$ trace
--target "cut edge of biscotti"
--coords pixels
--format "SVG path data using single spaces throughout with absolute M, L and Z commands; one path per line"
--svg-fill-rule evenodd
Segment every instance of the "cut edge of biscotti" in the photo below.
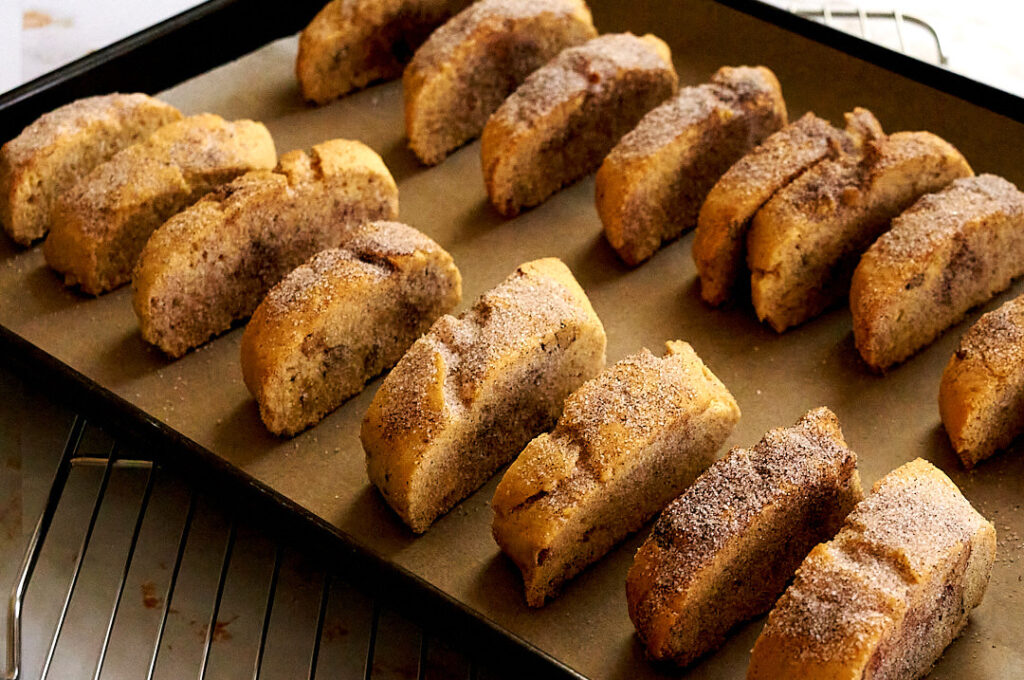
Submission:
M 595 201 L 606 239 L 625 263 L 635 266 L 645 261 L 664 245 L 695 225 L 700 207 L 713 184 L 730 166 L 757 144 L 787 123 L 787 112 L 780 85 L 772 70 L 762 66 L 726 66 L 717 70 L 706 84 L 684 88 L 673 97 L 648 112 L 629 133 L 623 136 L 603 161 L 595 178 Z
M 295 73 L 301 96 L 307 102 L 322 105 L 375 82 L 399 77 L 406 63 L 431 32 L 469 4 L 472 0 L 397 0 L 385 3 L 374 0 L 333 0 L 322 7 L 300 34 L 295 65 Z
M 606 339 L 603 326 L 570 270 L 556 257 L 524 263 L 503 282 L 486 293 L 458 317 L 444 315 L 414 343 L 382 383 L 372 401 L 362 424 L 361 439 L 366 455 L 368 477 L 398 516 L 416 533 L 424 533 L 435 520 L 465 498 L 520 452 L 533 437 L 554 425 L 566 396 L 604 368 Z
M 441 315 L 449 312 L 461 301 L 461 276 L 450 254 L 430 238 L 409 226 L 398 222 L 376 221 L 360 225 L 341 247 L 318 252 L 274 286 L 256 309 L 241 339 L 241 364 L 244 381 L 259 406 L 260 416 L 268 430 L 278 435 L 293 435 L 313 425 L 364 388 L 369 380 L 394 365 L 409 347 Z
M 271 286 L 318 251 L 339 246 L 353 229 L 364 221 L 396 219 L 398 214 L 398 188 L 381 157 L 364 144 L 355 140 L 333 139 L 314 145 L 309 153 L 298 149 L 282 155 L 274 171 L 261 170 L 249 172 L 216 189 L 163 223 L 149 238 L 137 262 L 133 277 L 133 306 L 143 339 L 174 359 L 215 337 L 250 315 Z
M 605 34 L 566 50 L 528 76 L 489 118 L 481 135 L 481 162 L 488 199 L 497 212 L 506 217 L 514 217 L 526 208 L 534 207 L 598 167 L 609 150 L 649 111 L 676 91 L 678 80 L 667 43 L 653 35 L 636 36 L 631 33 Z M 583 133 L 590 133 L 590 144 L 579 141 Z
M 746 265 L 746 243 L 751 221 L 758 210 L 779 191 L 821 161 L 836 158 L 843 154 L 860 153 L 865 142 L 884 137 L 881 125 L 869 110 L 858 107 L 845 115 L 845 130 L 840 130 L 810 112 L 771 135 L 727 170 L 708 194 L 701 207 L 697 222 L 692 252 L 698 275 L 702 300 L 713 306 L 723 305 L 734 296 L 744 275 L 749 275 Z
M 758 318 L 780 333 L 809 320 L 846 299 L 853 271 L 861 254 L 889 227 L 890 221 L 924 194 L 940 190 L 955 179 L 974 174 L 963 155 L 948 142 L 929 132 L 899 132 L 865 143 L 863 154 L 822 161 L 776 193 L 755 215 L 748 234 L 747 257 L 751 275 L 751 300 Z
M 969 612 L 982 601 L 996 554 L 996 528 L 978 513 L 944 473 L 926 460 L 915 459 L 878 480 L 869 494 L 850 514 L 835 538 L 814 548 L 797 571 L 796 578 L 772 610 L 753 648 L 747 680 L 772 680 L 783 677 L 860 677 L 870 670 L 880 677 L 921 677 L 965 626 Z
M 631 618 L 650 658 L 684 666 L 720 646 L 737 625 L 770 609 L 807 553 L 819 542 L 831 538 L 862 495 L 856 455 L 847 445 L 836 415 L 823 406 L 808 412 L 791 427 L 771 430 L 751 449 L 736 447 L 714 464 L 662 513 L 644 544 L 640 547 L 627 577 L 626 592 Z
M 166 219 L 195 202 L 215 188 L 251 170 L 272 168 L 277 160 L 273 139 L 263 124 L 249 120 L 227 121 L 214 114 L 199 114 L 162 126 L 143 142 L 127 147 L 96 167 L 59 200 L 50 234 L 42 246 L 47 265 L 64 277 L 65 284 L 92 295 L 99 295 L 127 283 L 148 238 Z
M 158 128 L 182 118 L 181 112 L 172 106 L 142 93 L 113 93 L 79 99 L 45 114 L 26 127 L 19 135 L 0 147 L 0 225 L 12 240 L 23 246 L 28 246 L 47 235 L 57 198 L 95 167 L 122 149 L 144 140 Z
M 537 608 L 558 593 L 565 582 L 602 557 L 616 544 L 641 526 L 705 470 L 740 418 L 740 409 L 728 390 L 685 341 L 668 341 L 665 356 L 658 358 L 645 349 L 622 360 L 568 396 L 562 416 L 553 431 L 536 437 L 512 463 L 497 486 L 492 503 L 493 514 L 492 531 L 495 541 L 521 570 L 527 604 Z
M 957 179 L 936 193 L 926 195 L 892 221 L 892 226 L 862 256 L 851 281 L 850 304 L 856 348 L 867 365 L 880 373 L 924 348 L 973 309 L 1007 288 L 1012 280 L 1024 274 L 1024 192 L 1000 176 L 985 174 Z
M 964 334 L 944 370 L 940 382 L 938 401 L 940 416 L 954 451 L 965 468 L 969 469 L 1007 447 L 1024 432 L 1024 296 L 1019 296 L 1002 304 L 996 309 L 981 316 Z
M 489 117 L 509 94 L 532 72 L 554 57 L 563 49 L 577 45 L 597 36 L 589 9 L 583 0 L 555 0 L 543 3 L 532 0 L 482 0 L 471 5 L 437 29 L 417 51 L 403 73 L 405 127 L 410 149 L 425 165 L 436 165 L 456 149 L 480 135 Z

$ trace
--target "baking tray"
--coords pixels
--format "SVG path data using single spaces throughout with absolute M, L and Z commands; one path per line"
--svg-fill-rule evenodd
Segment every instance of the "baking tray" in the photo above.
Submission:
M 337 136 L 360 139 L 381 153 L 400 186 L 401 217 L 448 247 L 463 272 L 465 305 L 509 274 L 522 261 L 553 254 L 565 260 L 585 288 L 608 331 L 610 363 L 646 345 L 658 352 L 666 339 L 687 339 L 736 396 L 744 414 L 728 445 L 755 443 L 770 427 L 789 424 L 811 407 L 823 404 L 836 410 L 868 484 L 907 460 L 921 455 L 945 470 L 1000 531 L 999 555 L 987 596 L 933 672 L 933 677 L 1012 678 L 1024 668 L 1018 633 L 1024 626 L 1022 566 L 1024 455 L 1004 454 L 967 473 L 961 470 L 941 428 L 936 404 L 939 375 L 959 336 L 982 309 L 910 361 L 881 378 L 868 372 L 853 347 L 848 311 L 836 310 L 781 336 L 758 324 L 747 305 L 713 311 L 700 302 L 688 234 L 637 269 L 624 268 L 604 240 L 593 204 L 593 180 L 589 177 L 514 220 L 503 220 L 487 205 L 475 143 L 430 170 L 417 164 L 403 142 L 400 84 L 385 83 L 315 110 L 300 103 L 293 74 L 296 39 L 288 36 L 309 19 L 318 3 L 227 2 L 214 0 L 0 98 L 0 133 L 9 138 L 37 114 L 75 97 L 113 89 L 158 92 L 188 113 L 210 110 L 229 118 L 250 117 L 267 123 L 281 152 Z M 266 433 L 238 369 L 239 329 L 174 362 L 140 340 L 127 288 L 93 300 L 67 290 L 44 265 L 40 247 L 23 251 L 4 239 L 0 244 L 0 349 L 6 361 L 51 383 L 81 407 L 148 441 L 168 458 L 259 492 L 333 535 L 351 559 L 374 565 L 385 577 L 408 588 L 441 618 L 460 618 L 527 653 L 548 670 L 591 677 L 659 677 L 664 671 L 645 662 L 626 613 L 623 580 L 643 531 L 569 584 L 560 598 L 537 612 L 524 606 L 518 572 L 498 551 L 490 536 L 492 481 L 417 539 L 402 526 L 366 480 L 357 429 L 377 382 L 310 431 L 287 441 Z M 928 128 L 959 146 L 976 170 L 999 174 L 1024 187 L 1024 100 L 755 2 L 700 0 L 628 3 L 591 2 L 600 31 L 655 32 L 671 45 L 683 85 L 705 81 L 720 64 L 766 64 L 778 73 L 793 119 L 809 109 L 838 122 L 842 112 L 860 104 L 873 110 L 888 131 Z M 742 626 L 724 647 L 680 675 L 696 678 L 742 677 L 761 620 Z M 1021 292 L 1020 282 L 985 309 Z M 185 79 L 257 47 L 241 59 Z

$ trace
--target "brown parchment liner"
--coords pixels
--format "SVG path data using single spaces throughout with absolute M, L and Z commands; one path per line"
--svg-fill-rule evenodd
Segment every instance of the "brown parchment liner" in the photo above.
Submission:
M 315 110 L 300 103 L 293 73 L 296 39 L 285 39 L 165 92 L 162 97 L 191 114 L 209 110 L 229 118 L 253 118 L 267 123 L 281 153 L 335 137 L 359 138 L 380 153 L 400 185 L 400 218 L 429 234 L 452 253 L 464 277 L 464 306 L 527 260 L 552 255 L 563 258 L 584 286 L 607 329 L 609 363 L 646 346 L 660 354 L 665 339 L 687 339 L 736 396 L 744 415 L 727 446 L 753 444 L 770 427 L 792 424 L 807 409 L 824 404 L 836 411 L 868 485 L 904 461 L 921 455 L 947 472 L 999 532 L 999 555 L 987 595 L 962 636 L 950 646 L 930 677 L 1009 678 L 1024 669 L 1024 593 L 1021 537 L 1024 532 L 1024 449 L 995 457 L 968 474 L 958 464 L 938 419 L 938 378 L 960 335 L 977 316 L 1023 290 L 1020 282 L 884 378 L 869 373 L 854 349 L 848 311 L 839 309 L 781 336 L 758 324 L 747 304 L 715 311 L 701 304 L 691 254 L 691 232 L 636 269 L 623 267 L 603 238 L 593 203 L 593 179 L 588 178 L 514 220 L 503 220 L 486 203 L 476 142 L 430 170 L 419 166 L 404 144 L 400 84 L 383 84 Z M 524 606 L 519 575 L 491 541 L 489 503 L 497 478 L 438 522 L 424 537 L 414 539 L 367 483 L 357 428 L 379 380 L 311 430 L 289 441 L 266 432 L 243 384 L 238 364 L 239 328 L 173 363 L 140 340 L 127 287 L 94 300 L 65 289 L 44 264 L 40 247 L 22 251 L 6 239 L 0 241 L 0 323 L 341 530 L 585 675 L 597 678 L 661 676 L 644 659 L 626 612 L 623 578 L 646 529 L 569 584 L 560 598 L 538 612 Z M 1024 187 L 1023 125 L 706 0 L 630 3 L 592 2 L 596 25 L 602 31 L 655 32 L 672 46 L 682 85 L 703 82 L 719 65 L 764 64 L 774 69 L 782 84 L 792 120 L 809 109 L 838 123 L 843 112 L 859 104 L 874 111 L 887 131 L 928 128 L 958 146 L 977 172 L 994 172 Z M 741 627 L 727 644 L 681 675 L 693 678 L 742 678 L 762 619 Z

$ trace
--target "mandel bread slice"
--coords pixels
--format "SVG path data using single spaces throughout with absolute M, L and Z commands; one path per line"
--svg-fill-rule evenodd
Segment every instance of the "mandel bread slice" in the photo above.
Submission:
M 954 449 L 965 467 L 970 468 L 1007 446 L 1024 431 L 1024 296 L 1018 296 L 979 318 L 964 335 L 942 374 L 939 392 L 939 407 L 941 418 Z
M 811 319 L 847 297 L 852 274 L 862 253 L 889 227 L 891 220 L 925 194 L 938 191 L 957 178 L 974 175 L 966 160 L 951 144 L 928 132 L 900 132 L 865 143 L 863 155 L 849 155 L 821 162 L 774 195 L 755 215 L 748 235 L 747 254 L 751 275 L 751 299 L 759 319 L 768 322 L 778 333 Z
M 322 250 L 275 285 L 256 309 L 241 340 L 241 367 L 246 386 L 258 402 L 262 421 L 275 434 L 293 434 L 313 425 L 347 399 L 360 392 L 370 379 L 394 365 L 409 347 L 439 316 L 452 310 L 461 300 L 461 276 L 450 255 L 439 245 L 415 229 L 397 222 L 368 222 L 355 229 L 340 248 Z
M 283 154 L 275 171 L 252 171 L 217 189 L 161 225 L 148 240 L 140 256 L 133 276 L 133 304 L 143 339 L 176 358 L 250 315 L 270 288 L 316 252 L 341 245 L 362 222 L 398 217 L 398 188 L 382 160 L 372 149 L 357 141 L 337 139 L 314 145 L 309 153 L 299 150 Z
M 183 115 L 173 106 L 141 93 L 125 94 L 116 93 L 79 99 L 43 115 L 0 148 L 0 224 L 11 238 L 22 245 L 28 245 L 47 235 L 57 199 L 97 165 L 107 160 L 121 149 L 144 140 L 158 128 L 181 119 Z
M 862 495 L 855 454 L 846 444 L 836 415 L 823 406 L 806 413 L 793 427 L 771 430 L 753 449 L 735 448 L 700 476 L 693 485 L 666 508 L 638 552 L 627 577 L 626 592 L 630 616 L 651 658 L 683 665 L 720 646 L 734 626 L 767 611 L 787 585 L 797 567 L 814 545 L 833 536 Z M 813 676 L 779 675 L 777 679 Z
M 527 603 L 537 607 L 556 594 L 562 585 L 647 521 L 707 468 L 739 419 L 741 413 L 732 395 L 686 342 L 667 342 L 665 357 L 658 358 L 645 349 L 622 360 L 569 395 L 555 430 L 535 437 L 510 466 L 497 487 L 492 504 L 494 511 L 493 534 L 497 543 L 522 571 Z
M 953 639 L 963 630 L 972 609 L 982 602 L 996 553 L 996 528 L 976 511 L 947 476 L 931 464 L 919 458 L 894 470 L 875 484 L 870 495 L 851 512 L 842 529 L 831 541 L 816 546 L 801 564 L 794 581 L 774 606 L 753 648 L 747 680 L 777 680 L 781 678 L 833 678 L 839 680 L 912 680 L 924 676 Z
M 636 265 L 651 257 L 663 244 L 695 226 L 700 208 L 708 192 L 723 173 L 749 150 L 787 122 L 787 112 L 778 80 L 767 67 L 742 67 L 720 68 L 706 84 L 686 88 L 645 115 L 633 130 L 625 135 L 602 162 L 595 179 L 597 209 L 608 241 L 627 264 Z
M 86 293 L 97 295 L 128 283 L 139 255 L 153 231 L 171 216 L 195 202 L 215 188 L 251 170 L 273 168 L 277 160 L 274 144 L 269 132 L 261 123 L 245 120 L 229 122 L 213 114 L 201 114 L 162 126 L 145 141 L 126 148 L 95 168 L 58 201 L 50 233 L 43 246 L 47 265 L 63 275 L 66 285 L 77 285 Z
M 330 0 L 315 16 L 300 35 L 296 64 L 296 73 L 301 94 L 305 100 L 323 105 L 340 96 L 378 81 L 399 77 L 416 50 L 437 27 L 470 4 L 471 0 Z
M 405 124 L 410 148 L 423 163 L 431 165 L 438 163 L 454 150 L 480 135 L 489 117 L 529 74 L 556 56 L 561 50 L 587 41 L 597 36 L 589 9 L 583 0 L 482 0 L 471 5 L 435 31 L 418 50 L 403 73 Z
M 1024 274 L 1024 193 L 1004 178 L 988 174 L 956 180 L 941 191 L 923 197 L 893 221 L 891 227 L 863 254 L 851 280 L 850 303 L 856 347 L 867 364 L 880 371 L 899 363 L 933 341 L 948 328 L 962 319 L 971 308 L 983 303 L 1009 286 L 1012 280 Z
M 470 494 L 519 453 L 532 438 L 555 425 L 567 395 L 605 368 L 605 331 L 584 292 L 566 266 L 555 257 L 526 262 L 500 285 L 480 297 L 471 308 L 456 317 L 446 315 L 437 320 L 428 332 L 415 342 L 383 381 L 364 418 L 360 437 L 366 454 L 368 476 L 400 518 L 417 534 L 426 531 L 435 519 Z
M 699 211 L 692 251 L 700 281 L 701 296 L 709 305 L 722 305 L 734 294 L 741 281 L 746 285 L 749 273 L 746 267 L 746 244 L 751 221 L 758 210 L 777 192 L 816 164 L 827 159 L 834 159 L 845 153 L 859 153 L 864 141 L 881 138 L 883 134 L 879 123 L 868 110 L 859 108 L 846 115 L 846 129 L 842 132 L 826 121 L 809 112 L 795 122 L 772 134 L 728 169 L 709 191 Z
M 525 208 L 538 205 L 560 189 L 596 169 L 606 155 L 626 132 L 632 129 L 644 114 L 675 92 L 678 80 L 667 44 L 651 34 L 640 37 L 628 33 L 602 35 L 576 47 L 569 48 L 529 76 L 488 119 L 481 138 L 481 155 L 485 186 L 492 205 L 500 214 L 511 218 Z

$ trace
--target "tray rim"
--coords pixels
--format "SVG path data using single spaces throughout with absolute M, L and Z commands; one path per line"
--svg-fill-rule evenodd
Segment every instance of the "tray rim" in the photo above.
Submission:
M 517 666 L 569 678 L 586 678 L 581 673 L 410 571 L 394 563 L 290 499 L 268 487 L 213 453 L 0 324 L 0 361 L 11 370 L 45 386 L 50 397 L 64 403 L 113 432 L 145 444 L 160 461 L 198 479 L 200 474 L 231 484 L 235 493 L 278 510 L 285 520 L 314 531 L 317 538 L 329 537 L 349 568 L 370 575 L 412 602 L 413 609 L 430 614 L 433 624 L 456 629 L 513 657 Z M 272 0 L 208 0 L 0 95 L 0 141 L 15 137 L 23 127 L 43 113 L 77 98 L 114 91 L 159 92 L 302 29 L 326 0 L 294 0 L 284 6 Z M 760 0 L 710 0 L 716 4 L 735 10 L 1024 124 L 1024 98 L 797 15 Z M 182 59 L 165 59 L 170 49 L 188 55 Z M 190 49 L 199 41 L 204 49 Z

